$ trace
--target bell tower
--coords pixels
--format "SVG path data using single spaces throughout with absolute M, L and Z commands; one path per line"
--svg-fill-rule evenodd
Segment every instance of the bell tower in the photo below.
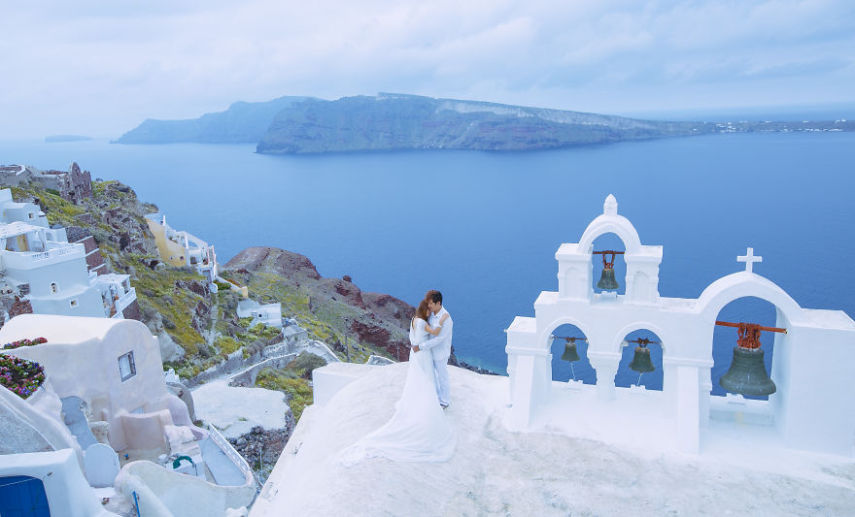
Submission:
M 662 247 L 642 245 L 636 230 L 630 221 L 618 213 L 618 202 L 612 193 L 604 201 L 603 212 L 589 224 L 578 243 L 566 243 L 561 245 L 555 256 L 558 263 L 559 297 L 580 300 L 595 300 L 600 296 L 593 292 L 593 267 L 592 263 L 593 243 L 596 238 L 607 233 L 614 233 L 623 241 L 626 250 L 622 257 L 626 263 L 626 278 L 616 280 L 626 285 L 626 293 L 622 298 L 625 303 L 655 304 L 659 297 L 659 268 L 662 258 Z
M 851 372 L 855 370 L 855 322 L 845 312 L 802 308 L 784 290 L 753 270 L 762 259 L 750 249 L 738 259 L 746 269 L 724 276 L 706 287 L 698 298 L 669 298 L 659 294 L 659 271 L 664 252 L 661 246 L 642 245 L 637 232 L 629 220 L 618 213 L 618 201 L 610 194 L 604 202 L 603 213 L 592 220 L 577 243 L 562 243 L 555 255 L 558 265 L 558 290 L 540 292 L 534 303 L 534 317 L 517 316 L 506 330 L 510 404 L 506 422 L 512 429 L 563 429 L 572 435 L 632 445 L 636 436 L 615 429 L 645 429 L 662 447 L 697 453 L 705 436 L 721 440 L 737 440 L 741 448 L 746 440 L 791 448 L 852 456 L 855 431 L 855 399 L 852 395 Z M 776 306 L 776 327 L 765 327 L 754 323 L 718 321 L 723 306 L 744 297 L 754 297 Z M 714 328 L 735 327 L 739 336 L 728 373 L 721 377 L 720 385 L 730 393 L 725 398 L 712 394 Z M 636 344 L 629 370 L 642 374 L 662 368 L 662 391 L 640 385 L 618 386 L 615 379 L 628 344 Z M 564 337 L 562 360 L 573 364 L 585 357 L 596 374 L 592 383 L 553 379 L 553 352 Z M 616 279 L 613 268 L 606 268 L 595 293 L 592 261 L 604 256 L 604 266 L 617 259 L 626 261 L 626 277 Z M 770 375 L 765 369 L 758 333 L 769 332 L 776 334 Z M 595 238 L 613 232 L 624 244 L 625 252 L 592 249 Z M 556 335 L 554 331 L 567 324 L 577 328 L 572 335 Z M 649 343 L 661 351 L 661 361 L 652 360 Z M 627 337 L 641 330 L 656 337 Z M 626 285 L 625 295 L 616 294 L 615 285 Z M 746 425 L 753 425 L 750 438 L 744 434 Z

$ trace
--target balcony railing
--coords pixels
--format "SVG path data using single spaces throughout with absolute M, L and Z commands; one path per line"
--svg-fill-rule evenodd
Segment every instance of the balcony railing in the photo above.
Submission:
M 67 258 L 85 258 L 85 250 L 83 244 L 69 244 L 69 245 L 38 252 L 18 252 L 6 251 L 4 254 L 4 263 L 6 267 L 11 268 L 27 269 L 40 267 L 48 264 L 52 262 L 60 262 Z
M 120 297 L 118 299 L 115 303 L 115 307 L 118 312 L 121 312 L 128 306 L 136 299 L 136 291 L 133 287 Z

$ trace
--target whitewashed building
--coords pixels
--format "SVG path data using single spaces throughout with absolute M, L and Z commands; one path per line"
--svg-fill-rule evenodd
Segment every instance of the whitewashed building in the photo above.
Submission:
M 269 326 L 279 328 L 283 328 L 283 322 L 281 308 L 281 303 L 260 304 L 256 301 L 249 299 L 245 299 L 238 302 L 237 312 L 238 318 L 252 318 L 251 326 L 260 323 Z
M 148 225 L 154 236 L 162 260 L 168 264 L 178 267 L 186 266 L 194 268 L 212 284 L 218 275 L 218 265 L 214 247 L 198 237 L 185 231 L 179 231 L 172 228 L 167 224 L 165 215 L 159 214 L 150 214 L 145 217 Z
M 0 222 L 6 223 L 19 222 L 23 222 L 37 226 L 48 227 L 49 225 L 45 214 L 36 204 L 25 202 L 14 202 L 10 188 L 0 190 Z
M 36 392 L 25 399 L 0 386 L 0 472 L 0 481 L 23 477 L 39 479 L 47 465 L 57 465 L 55 487 L 44 486 L 52 515 L 65 515 L 61 501 L 88 501 L 94 497 L 90 487 L 110 487 L 138 505 L 142 515 L 223 515 L 226 509 L 250 505 L 256 493 L 253 471 L 216 429 L 201 429 L 192 422 L 187 405 L 167 388 L 157 340 L 139 321 L 28 314 L 15 317 L 0 330 L 0 344 L 38 336 L 46 338 L 46 343 L 1 351 L 6 354 L 42 365 L 46 379 Z M 13 509 L 2 506 L 8 501 L 0 501 L 0 512 Z M 77 515 L 98 515 L 84 512 Z
M 0 273 L 3 277 L 3 290 L 28 299 L 35 313 L 86 316 L 104 316 L 105 312 L 99 290 L 90 283 L 90 274 L 86 266 L 84 245 L 67 243 L 64 229 L 52 229 L 20 222 L 0 225 Z
M 84 242 L 69 243 L 66 228 L 49 228 L 45 214 L 34 203 L 13 202 L 10 189 L 1 189 L 0 194 L 0 213 L 2 217 L 0 224 L 0 295 L 13 296 L 29 301 L 34 313 L 81 316 L 122 318 L 135 308 L 136 290 L 130 286 L 129 275 L 106 274 L 98 275 L 103 266 L 90 269 L 91 255 L 98 253 L 97 248 L 87 251 Z

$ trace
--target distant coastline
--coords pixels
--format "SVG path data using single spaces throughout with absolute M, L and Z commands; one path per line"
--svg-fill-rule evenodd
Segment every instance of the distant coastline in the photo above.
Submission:
M 225 112 L 207 114 L 197 119 L 181 120 L 148 120 L 120 137 L 113 143 L 134 144 L 157 144 L 187 142 L 212 144 L 255 143 L 257 152 L 263 154 L 314 154 L 360 152 L 429 150 L 532 151 L 664 138 L 728 133 L 787 132 L 855 132 L 855 121 L 840 118 L 836 120 L 748 120 L 730 121 L 650 120 L 600 114 L 401 94 L 380 93 L 376 96 L 346 97 L 333 101 L 307 97 L 286 97 L 258 103 L 235 103 Z

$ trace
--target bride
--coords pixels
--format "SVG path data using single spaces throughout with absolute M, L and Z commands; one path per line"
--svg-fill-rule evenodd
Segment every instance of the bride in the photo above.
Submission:
M 431 353 L 424 351 L 416 352 L 411 348 L 406 380 L 394 414 L 383 426 L 361 439 L 342 453 L 342 462 L 349 465 L 357 462 L 364 458 L 382 456 L 394 461 L 411 462 L 441 462 L 450 459 L 455 449 L 456 437 L 440 406 L 436 392 Z M 436 328 L 432 328 L 427 322 L 429 315 L 427 300 L 422 300 L 411 323 L 409 335 L 411 347 L 420 345 L 432 335 L 437 335 L 448 315 L 443 317 Z

